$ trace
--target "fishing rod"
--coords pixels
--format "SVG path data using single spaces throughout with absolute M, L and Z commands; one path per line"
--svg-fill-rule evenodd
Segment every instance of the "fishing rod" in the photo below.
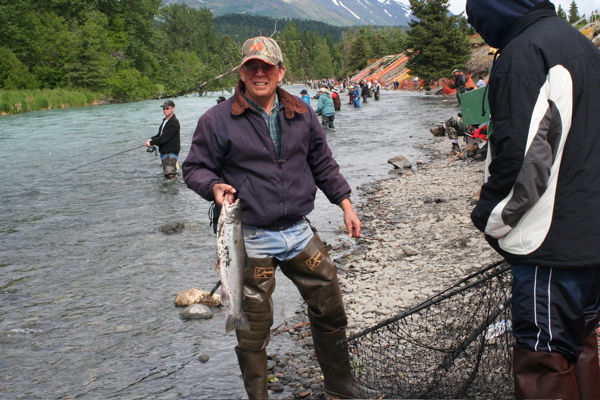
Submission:
M 88 163 L 75 168 L 73 168 L 64 172 L 65 173 L 67 173 L 89 165 L 97 162 L 102 161 L 115 156 L 131 151 L 137 149 L 141 147 L 145 147 L 145 145 L 140 145 L 130 149 L 102 158 Z
M 226 72 L 198 85 L 194 90 L 195 91 L 199 90 L 210 83 L 214 81 L 222 78 L 231 74 L 240 68 L 241 64 L 240 64 L 233 67 Z M 80 166 L 66 171 L 63 173 L 67 173 L 78 169 L 97 162 L 119 155 L 136 149 L 146 145 L 141 145 L 103 158 L 102 158 Z M 154 152 L 157 156 L 157 150 L 155 146 L 151 146 L 147 151 L 150 152 Z M 186 94 L 185 92 L 181 94 Z

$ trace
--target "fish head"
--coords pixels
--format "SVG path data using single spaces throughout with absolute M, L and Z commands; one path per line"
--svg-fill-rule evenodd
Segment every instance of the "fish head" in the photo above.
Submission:
M 226 223 L 235 223 L 241 220 L 241 202 L 239 198 L 230 203 L 229 202 L 226 195 L 221 211 L 223 215 Z

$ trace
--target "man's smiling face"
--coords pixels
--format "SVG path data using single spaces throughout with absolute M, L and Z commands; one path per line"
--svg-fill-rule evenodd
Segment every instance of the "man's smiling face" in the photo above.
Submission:
M 246 87 L 246 96 L 258 104 L 262 104 L 274 97 L 278 83 L 282 81 L 286 70 L 284 66 L 278 67 L 279 66 L 269 64 L 261 60 L 255 59 L 250 59 L 240 69 L 240 76 Z M 265 111 L 270 112 L 270 110 Z

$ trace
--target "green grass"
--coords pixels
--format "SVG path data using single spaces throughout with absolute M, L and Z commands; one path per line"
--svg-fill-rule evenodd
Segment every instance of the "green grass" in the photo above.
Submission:
M 0 90 L 0 114 L 15 114 L 47 109 L 73 107 L 83 106 L 103 103 L 105 100 L 103 94 L 81 90 L 58 89 L 44 90 Z

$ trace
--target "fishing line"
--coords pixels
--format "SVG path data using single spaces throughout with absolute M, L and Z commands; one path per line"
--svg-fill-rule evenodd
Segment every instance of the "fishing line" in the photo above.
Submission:
M 115 156 L 131 151 L 137 149 L 141 147 L 145 147 L 145 145 L 140 145 L 133 148 L 102 158 L 88 163 L 72 169 L 66 171 L 63 173 L 67 173 L 89 165 L 97 162 L 102 161 Z

